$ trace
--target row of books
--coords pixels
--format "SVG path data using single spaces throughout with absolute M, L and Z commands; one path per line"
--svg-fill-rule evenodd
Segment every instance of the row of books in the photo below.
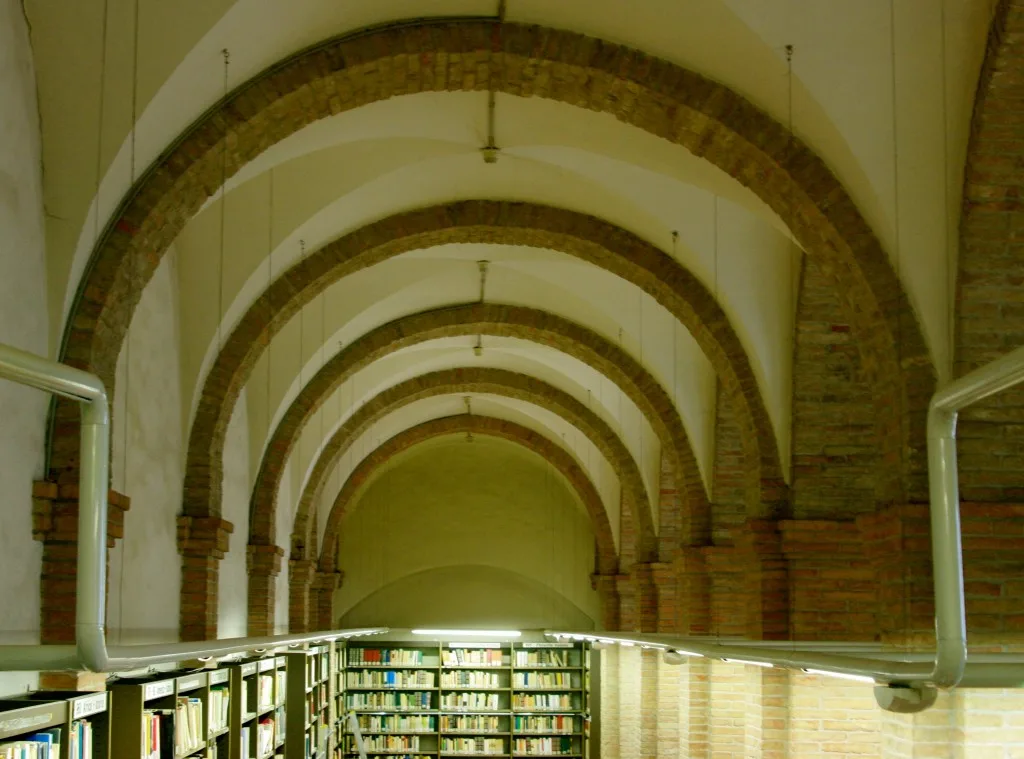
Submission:
M 575 717 L 571 715 L 534 716 L 514 715 L 514 725 L 515 732 L 546 732 L 569 733 L 576 732 Z
M 435 717 L 430 715 L 404 715 L 394 716 L 372 715 L 360 715 L 358 722 L 361 730 L 365 732 L 435 732 Z
M 329 672 L 329 662 L 327 654 L 321 654 L 308 657 L 306 666 L 307 682 L 310 683 L 326 679 Z
M 368 751 L 393 753 L 393 752 L 416 751 L 420 749 L 420 736 L 383 735 L 363 736 L 364 747 Z M 349 751 L 358 751 L 354 735 L 349 737 Z
M 230 691 L 226 686 L 215 686 L 210 689 L 208 705 L 208 710 L 209 732 L 213 733 L 218 732 L 228 727 L 229 721 Z
M 0 759 L 60 759 L 61 749 L 61 742 L 63 730 L 59 727 L 37 733 L 18 741 L 0 745 Z
M 573 706 L 573 699 L 571 695 L 566 693 L 534 694 L 520 694 L 513 695 L 513 708 L 522 710 L 541 709 L 554 709 L 571 710 Z
M 364 693 L 348 693 L 348 708 L 359 710 L 371 709 L 414 710 L 424 710 L 431 709 L 431 693 L 427 692 L 368 692 Z
M 441 705 L 443 709 L 464 709 L 499 710 L 499 695 L 495 693 L 467 692 L 469 693 L 448 693 L 443 695 L 441 699 Z
M 372 665 L 424 665 L 423 651 L 403 649 L 368 649 L 354 648 L 347 651 L 349 666 Z
M 448 666 L 458 666 L 471 665 L 494 666 L 499 667 L 504 665 L 504 657 L 501 649 L 451 649 L 443 651 L 443 665 Z
M 551 672 L 526 672 L 518 671 L 514 673 L 513 685 L 517 688 L 555 688 L 560 687 L 571 688 L 575 687 L 573 673 L 565 671 Z
M 464 715 L 452 716 L 446 715 L 441 717 L 441 732 L 501 732 L 500 718 L 496 716 L 482 715 Z
M 93 755 L 93 728 L 92 723 L 86 720 L 80 720 L 72 723 L 70 734 L 69 749 L 69 759 L 90 759 Z
M 573 739 L 568 737 L 539 737 L 535 738 L 515 738 L 513 746 L 514 754 L 532 754 L 545 755 L 568 754 L 573 753 Z
M 176 753 L 181 754 L 197 750 L 204 745 L 206 738 L 203 732 L 203 704 L 201 699 L 180 697 L 177 701 L 175 712 L 174 726 Z
M 553 650 L 549 649 L 533 650 L 517 650 L 515 652 L 515 667 L 569 667 L 574 665 L 570 664 L 569 654 L 573 652 L 567 650 Z
M 436 682 L 435 677 L 436 673 L 429 670 L 419 670 L 353 671 L 349 670 L 346 676 L 347 687 L 423 687 L 434 687 Z
M 266 708 L 274 704 L 274 681 L 275 679 L 273 675 L 268 674 L 266 675 L 260 675 L 257 680 L 257 702 L 260 709 Z
M 448 687 L 487 687 L 496 688 L 500 687 L 499 677 L 498 673 L 472 670 L 465 670 L 461 671 L 448 671 L 443 674 L 441 680 L 443 686 Z
M 486 738 L 482 737 L 466 738 L 453 738 L 443 737 L 441 741 L 441 751 L 447 753 L 472 754 L 506 754 L 505 741 L 500 738 Z

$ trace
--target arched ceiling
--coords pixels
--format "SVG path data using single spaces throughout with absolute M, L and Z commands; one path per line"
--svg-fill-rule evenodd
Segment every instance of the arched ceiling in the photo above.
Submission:
M 432 93 L 388 99 L 317 122 L 272 146 L 239 171 L 187 224 L 174 243 L 181 308 L 182 427 L 187 437 L 207 377 L 223 341 L 272 280 L 307 253 L 385 216 L 453 201 L 479 199 L 529 201 L 593 215 L 626 230 L 673 257 L 717 299 L 750 364 L 785 474 L 789 462 L 794 314 L 802 254 L 775 213 L 746 187 L 684 149 L 606 116 L 552 101 L 498 95 L 494 106 L 498 163 L 483 163 L 479 150 L 488 135 L 486 93 Z M 507 20 L 572 30 L 642 49 L 725 84 L 794 131 L 837 176 L 884 247 L 913 304 L 940 376 L 949 368 L 950 258 L 957 232 L 947 220 L 959 202 L 960 166 L 991 2 L 974 0 L 937 11 L 927 0 L 866 0 L 856 3 L 807 4 L 792 0 L 710 0 L 706 2 L 582 0 L 508 0 Z M 136 177 L 224 92 L 277 62 L 311 44 L 367 26 L 426 16 L 494 16 L 496 0 L 358 0 L 341 4 L 324 0 L 202 0 L 84 0 L 69 7 L 58 0 L 27 0 L 38 75 L 42 118 L 51 308 L 55 345 L 97 236 Z M 680 414 L 706 490 L 710 490 L 717 397 L 715 369 L 692 335 L 649 295 L 605 270 L 542 247 L 458 243 L 414 250 L 346 277 L 327 289 L 278 333 L 248 379 L 250 449 L 258 461 L 278 420 L 324 361 L 369 331 L 400 316 L 477 300 L 480 286 L 477 261 L 488 260 L 486 301 L 533 307 L 579 323 L 630 353 L 668 393 Z M 660 442 L 637 407 L 595 370 L 541 343 L 487 336 L 483 357 L 472 356 L 473 338 L 445 338 L 402 350 L 364 368 L 334 393 L 291 454 L 292 495 L 296 497 L 324 439 L 363 401 L 405 377 L 463 365 L 495 366 L 538 376 L 589 405 L 618 432 L 641 468 L 649 494 L 658 494 Z M 605 460 L 549 412 L 509 399 L 479 397 L 480 411 L 564 440 L 597 486 L 617 528 L 619 485 Z M 366 433 L 334 475 L 340 483 L 374 444 L 416 424 L 463 410 L 460 396 L 411 403 Z M 793 45 L 792 77 L 787 72 L 785 45 Z

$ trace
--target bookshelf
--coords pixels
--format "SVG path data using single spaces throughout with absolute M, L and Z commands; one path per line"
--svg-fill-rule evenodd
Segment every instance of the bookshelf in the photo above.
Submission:
M 229 676 L 230 702 L 230 725 L 227 755 L 210 759 L 268 759 L 272 757 L 283 757 L 287 733 L 287 682 L 286 659 L 282 655 L 230 663 L 224 667 Z
M 108 759 L 110 747 L 109 694 L 104 692 L 41 691 L 14 698 L 0 700 L 0 759 L 20 759 L 27 756 L 36 759 Z
M 288 721 L 292 728 L 287 737 L 285 756 L 289 759 L 330 759 L 337 739 L 336 726 L 338 715 L 334 692 L 337 682 L 337 656 L 333 644 L 287 654 L 287 705 Z
M 407 756 L 439 758 L 452 757 L 588 757 L 589 716 L 589 647 L 583 642 L 550 643 L 442 642 L 423 645 L 418 642 L 349 642 L 345 652 L 345 708 L 356 713 L 369 757 Z M 354 737 L 345 727 L 344 740 L 333 759 L 343 759 L 357 755 Z

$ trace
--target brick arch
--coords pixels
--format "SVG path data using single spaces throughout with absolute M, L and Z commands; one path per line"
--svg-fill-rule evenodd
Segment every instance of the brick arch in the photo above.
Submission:
M 553 412 L 583 432 L 610 463 L 623 484 L 623 491 L 633 493 L 629 506 L 639 509 L 649 508 L 645 485 L 635 460 L 614 430 L 592 410 L 568 393 L 539 379 L 517 372 L 494 368 L 469 367 L 436 371 L 411 378 L 388 388 L 358 408 L 326 443 L 304 487 L 297 510 L 291 540 L 291 559 L 307 560 L 315 549 L 313 530 L 315 522 L 309 518 L 312 505 L 319 500 L 328 475 L 356 439 L 379 420 L 405 406 L 420 400 L 450 394 L 491 394 L 525 401 Z M 602 573 L 612 573 L 616 570 L 614 544 L 612 550 L 599 553 Z M 639 514 L 629 514 L 633 527 L 629 541 L 623 539 L 620 550 L 625 551 L 624 544 L 639 536 L 651 527 L 639 524 Z M 601 543 L 601 531 L 594 525 Z
M 960 376 L 1024 344 L 1024 271 L 1020 232 L 1024 225 L 1024 115 L 1020 108 L 1020 82 L 1024 74 L 1024 56 L 1019 41 L 1024 32 L 1024 4 L 1018 0 L 1000 0 L 995 9 L 977 90 L 965 170 L 958 264 L 955 361 L 954 376 Z M 1019 503 L 1024 499 L 1024 388 L 1018 385 L 961 412 L 958 423 L 960 491 L 965 501 Z
M 594 217 L 548 206 L 520 202 L 474 200 L 445 204 L 391 216 L 361 228 L 317 250 L 293 266 L 253 303 L 226 341 L 204 384 L 190 436 L 185 485 L 185 512 L 194 515 L 219 513 L 224 437 L 237 398 L 270 340 L 292 316 L 330 285 L 345 276 L 406 252 L 449 243 L 496 243 L 540 247 L 559 251 L 603 268 L 647 291 L 689 330 L 716 368 L 725 394 L 736 407 L 745 454 L 748 510 L 755 516 L 771 510 L 786 497 L 773 432 L 747 354 L 716 300 L 691 273 L 668 255 L 629 232 Z M 702 509 L 691 509 L 692 519 L 684 526 L 669 518 L 663 523 L 665 539 L 682 540 L 689 544 L 704 544 L 709 538 L 709 522 Z M 691 500 L 705 497 L 697 468 L 678 447 L 667 449 L 679 492 L 690 492 Z
M 518 444 L 539 455 L 559 471 L 579 497 L 596 525 L 599 515 L 607 516 L 597 490 L 575 458 L 562 447 L 534 430 L 510 421 L 473 414 L 461 414 L 433 420 L 412 427 L 394 436 L 370 453 L 352 472 L 339 493 L 328 516 L 319 561 L 319 571 L 327 574 L 336 570 L 336 547 L 342 521 L 353 499 L 378 469 L 395 456 L 423 442 L 441 436 L 467 433 L 500 438 Z M 599 550 L 607 550 L 607 545 L 600 545 L 602 537 L 598 534 Z
M 317 120 L 387 98 L 416 92 L 493 90 L 522 97 L 543 97 L 609 115 L 681 146 L 723 170 L 753 192 L 778 214 L 808 254 L 822 256 L 839 279 L 877 405 L 882 460 L 913 466 L 916 479 L 923 483 L 923 413 L 935 381 L 918 322 L 879 242 L 825 162 L 786 129 L 735 92 L 696 73 L 629 48 L 568 31 L 483 20 L 416 20 L 331 40 L 279 63 L 246 83 L 187 130 L 131 190 L 97 244 L 67 324 L 61 359 L 97 373 L 111 389 L 118 355 L 143 286 L 182 227 L 219 188 L 223 176 L 230 177 L 267 148 Z M 73 477 L 77 466 L 76 405 L 60 400 L 52 423 L 50 470 L 52 477 Z M 897 470 L 882 495 L 900 499 L 904 485 Z M 902 334 L 904 365 L 913 369 L 904 373 L 895 351 L 895 335 Z M 210 506 L 186 503 L 186 514 L 210 512 Z M 708 326 L 716 335 L 726 325 L 722 322 Z M 911 412 L 911 425 L 900 424 L 905 413 Z M 911 441 L 917 446 L 905 457 Z
M 528 307 L 483 303 L 476 303 L 435 309 L 402 317 L 374 329 L 338 352 L 308 381 L 281 418 L 267 444 L 254 487 L 250 508 L 250 546 L 275 546 L 276 498 L 284 467 L 306 424 L 332 393 L 359 370 L 403 348 L 441 338 L 479 334 L 520 339 L 545 344 L 578 359 L 608 378 L 640 409 L 659 438 L 664 452 L 675 451 L 688 483 L 694 484 L 686 490 L 684 520 L 706 522 L 708 507 L 689 440 L 671 398 L 643 366 L 619 346 L 583 326 L 559 316 Z M 650 508 L 635 510 L 641 529 L 638 535 L 639 560 L 649 560 L 658 554 Z M 664 524 L 680 518 L 668 512 L 661 521 L 664 534 Z M 673 534 L 673 548 L 678 541 L 678 533 Z

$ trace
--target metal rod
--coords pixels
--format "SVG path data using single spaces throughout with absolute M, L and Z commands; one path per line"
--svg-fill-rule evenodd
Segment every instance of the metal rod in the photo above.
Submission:
M 386 628 L 368 628 L 261 637 L 224 639 L 194 642 L 107 647 L 105 633 L 108 487 L 109 477 L 109 414 L 106 392 L 99 378 L 79 370 L 0 343 L 0 376 L 82 402 L 81 451 L 81 473 L 78 534 L 76 618 L 76 645 L 0 646 L 0 671 L 26 671 L 86 669 L 96 672 L 114 672 L 189 659 L 221 657 L 249 651 L 388 632 Z

